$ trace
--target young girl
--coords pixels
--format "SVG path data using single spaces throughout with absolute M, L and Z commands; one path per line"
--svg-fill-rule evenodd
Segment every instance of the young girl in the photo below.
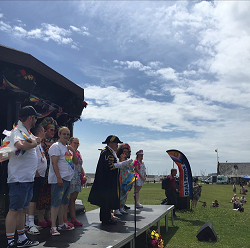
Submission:
M 143 207 L 139 202 L 139 192 L 143 184 L 146 179 L 146 168 L 143 161 L 143 150 L 140 150 L 136 152 L 136 159 L 134 161 L 135 172 L 138 173 L 139 177 L 139 179 L 137 176 L 136 185 L 136 207 L 139 208 L 143 208 Z

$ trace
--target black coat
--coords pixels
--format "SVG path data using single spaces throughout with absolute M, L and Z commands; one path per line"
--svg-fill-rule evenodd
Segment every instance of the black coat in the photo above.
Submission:
M 95 179 L 88 198 L 88 201 L 92 204 L 108 209 L 120 209 L 120 200 L 119 178 L 118 169 L 115 168 L 114 165 L 117 161 L 109 147 L 105 147 L 101 152 L 99 160 L 97 166 L 96 170 Z

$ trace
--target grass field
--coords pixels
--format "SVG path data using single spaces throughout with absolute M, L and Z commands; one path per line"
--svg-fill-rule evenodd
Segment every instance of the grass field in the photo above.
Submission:
M 192 210 L 182 210 L 177 212 L 180 218 L 175 219 L 173 227 L 169 219 L 169 229 L 168 233 L 164 233 L 164 219 L 161 220 L 161 232 L 165 247 L 177 248 L 188 247 L 205 247 L 219 247 L 250 248 L 250 233 L 249 228 L 250 222 L 250 199 L 247 194 L 245 199 L 249 200 L 244 206 L 245 212 L 233 211 L 233 205 L 230 201 L 233 195 L 232 185 L 202 184 L 202 194 L 196 208 Z M 140 204 L 159 205 L 165 197 L 164 190 L 161 189 L 161 183 L 144 184 L 140 192 Z M 211 223 L 217 235 L 217 242 L 199 242 L 196 237 L 198 229 L 208 221 Z M 82 200 L 87 212 L 98 207 L 88 203 L 87 200 L 90 188 L 84 188 L 78 198 Z M 130 191 L 127 201 L 128 204 L 133 204 L 133 193 Z M 219 203 L 219 208 L 211 208 L 212 203 L 216 198 Z M 202 202 L 207 202 L 207 207 L 202 207 Z M 237 192 L 239 197 L 241 197 L 238 185 Z

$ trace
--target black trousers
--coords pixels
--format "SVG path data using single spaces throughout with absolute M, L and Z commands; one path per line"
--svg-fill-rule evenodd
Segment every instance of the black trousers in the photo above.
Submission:
M 107 209 L 102 207 L 100 207 L 100 221 L 103 222 L 108 222 L 111 218 L 111 209 Z
M 175 211 L 177 203 L 177 196 L 175 191 L 165 190 L 165 194 L 167 198 L 168 202 L 168 205 L 174 205 L 175 207 L 173 211 L 174 216 L 175 215 Z

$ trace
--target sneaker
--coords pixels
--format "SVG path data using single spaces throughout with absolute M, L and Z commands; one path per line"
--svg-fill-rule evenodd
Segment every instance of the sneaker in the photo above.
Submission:
M 26 247 L 36 246 L 40 244 L 39 243 L 38 241 L 34 241 L 30 240 L 28 238 L 23 241 L 22 242 L 18 240 L 17 243 L 17 248 Z
M 60 235 L 60 231 L 59 233 L 55 227 L 55 229 L 53 228 L 50 229 L 50 233 L 53 237 L 54 236 Z
M 142 206 L 138 201 L 136 204 L 136 208 L 143 208 L 143 204 Z
M 7 246 L 7 248 L 16 248 L 16 245 L 14 240 L 12 240 Z
M 125 215 L 129 213 L 128 212 L 122 209 L 120 209 L 120 213 L 125 214 Z
M 120 209 L 118 209 L 114 211 L 114 215 L 117 216 L 122 216 L 122 213 L 118 210 Z
M 43 229 L 42 226 L 34 224 L 34 225 L 38 230 L 42 230 Z
M 79 221 L 76 219 L 74 219 L 74 222 L 71 218 L 71 224 L 73 224 L 73 226 L 82 226 L 83 224 Z
M 68 226 L 73 227 L 74 227 L 74 224 L 69 222 L 68 219 L 64 219 L 64 224 L 65 222 Z
M 72 230 L 75 228 L 68 225 L 69 224 L 64 223 L 63 226 L 58 226 L 58 230 Z
M 35 225 L 30 227 L 29 228 L 27 231 L 27 233 L 32 235 L 36 235 L 40 234 L 40 233 L 37 227 Z
M 69 222 L 70 221 L 66 222 L 63 222 L 66 224 L 70 227 L 74 227 L 74 224 Z
M 120 221 L 121 219 L 119 217 L 115 216 L 112 214 L 111 213 L 111 218 L 116 219 L 114 220 Z

